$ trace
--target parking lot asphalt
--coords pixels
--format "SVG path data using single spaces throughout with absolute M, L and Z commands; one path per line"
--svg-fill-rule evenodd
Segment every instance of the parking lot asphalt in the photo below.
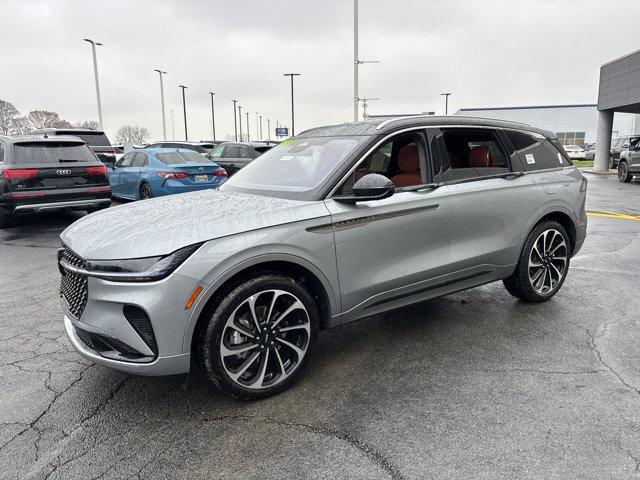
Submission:
M 384 314 L 321 334 L 315 356 L 303 378 L 292 389 L 276 397 L 255 403 L 238 402 L 217 394 L 198 374 L 163 379 L 127 376 L 87 362 L 73 352 L 64 333 L 58 297 L 59 275 L 56 264 L 57 235 L 81 213 L 32 217 L 0 234 L 0 478 L 278 478 L 513 479 L 517 478 L 610 479 L 640 477 L 640 300 L 639 295 L 640 221 L 623 218 L 590 217 L 585 247 L 573 260 L 564 288 L 549 303 L 530 305 L 514 300 L 499 282 Z M 589 175 L 588 210 L 640 216 L 640 183 L 620 184 L 614 176 Z

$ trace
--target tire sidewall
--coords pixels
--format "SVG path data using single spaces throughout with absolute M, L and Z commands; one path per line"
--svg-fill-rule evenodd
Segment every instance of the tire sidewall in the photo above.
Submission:
M 140 184 L 139 191 L 139 199 L 141 200 L 153 198 L 153 196 L 150 185 L 148 183 L 144 182 Z M 144 197 L 142 194 L 142 189 L 146 186 L 149 190 L 149 197 Z
M 570 265 L 570 260 L 571 254 L 570 247 L 571 243 L 568 235 L 565 229 L 560 223 L 553 221 L 545 221 L 538 224 L 531 232 L 525 242 L 518 264 L 519 275 L 525 280 L 522 287 L 528 299 L 532 301 L 539 302 L 545 301 L 553 297 L 561 288 L 567 276 Z M 557 286 L 551 291 L 545 294 L 540 294 L 534 289 L 529 278 L 528 264 L 531 251 L 535 242 L 544 231 L 550 229 L 554 229 L 561 233 L 567 246 L 567 261 L 564 273 Z
M 290 387 L 294 383 L 306 366 L 313 351 L 317 340 L 319 327 L 319 316 L 318 309 L 310 293 L 300 284 L 290 277 L 276 274 L 268 274 L 249 279 L 241 283 L 224 296 L 216 306 L 207 312 L 209 318 L 208 323 L 200 336 L 198 348 L 199 352 L 199 363 L 211 381 L 220 389 L 236 398 L 243 399 L 254 399 L 265 398 L 276 394 Z M 247 388 L 234 382 L 228 375 L 225 370 L 219 348 L 226 322 L 235 309 L 251 295 L 270 289 L 278 289 L 286 291 L 296 296 L 303 304 L 307 310 L 310 324 L 309 344 L 302 360 L 293 373 L 282 382 L 269 388 L 259 390 Z

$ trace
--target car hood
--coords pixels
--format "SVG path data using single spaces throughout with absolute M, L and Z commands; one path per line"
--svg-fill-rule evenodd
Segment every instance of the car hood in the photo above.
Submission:
M 177 195 L 155 198 L 110 208 L 84 217 L 75 222 L 62 232 L 61 241 L 84 259 L 123 259 L 165 255 L 185 246 L 247 231 L 309 219 L 330 216 L 326 207 L 322 201 L 300 201 L 214 190 L 206 190 Z

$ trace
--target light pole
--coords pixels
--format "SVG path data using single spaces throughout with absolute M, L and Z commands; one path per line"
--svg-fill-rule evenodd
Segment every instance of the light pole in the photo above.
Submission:
M 249 112 L 246 112 L 246 122 L 247 138 L 247 142 L 250 142 L 250 134 L 249 117 Z
M 294 111 L 294 85 L 293 81 L 295 76 L 299 76 L 302 74 L 296 73 L 285 73 L 284 76 L 288 76 L 290 77 L 291 87 L 291 109 L 292 129 L 291 136 L 295 135 Z
M 165 140 L 167 139 L 166 134 L 166 130 L 165 107 L 164 93 L 163 84 L 163 74 L 168 73 L 159 69 L 155 69 L 154 71 L 159 72 L 160 86 L 161 99 L 162 117 L 163 139 Z
M 189 88 L 183 85 L 179 85 L 179 86 L 182 90 L 183 107 L 184 117 L 185 138 L 185 141 L 188 141 L 187 120 L 186 108 L 185 89 Z
M 213 92 L 209 92 L 211 99 L 211 104 L 212 122 L 212 126 L 213 138 L 214 142 L 216 140 L 215 127 L 215 116 L 214 103 L 214 99 L 215 93 Z
M 359 101 L 360 101 L 358 88 L 359 86 L 359 65 L 367 63 L 379 63 L 379 61 L 364 61 L 359 59 L 358 50 L 358 0 L 354 0 L 354 95 L 353 99 L 354 105 L 354 114 L 353 121 L 358 122 L 359 106 Z
M 262 115 L 259 116 L 260 131 L 260 135 L 259 139 L 261 140 L 263 139 L 262 128 Z
M 232 100 L 233 104 L 234 112 L 234 130 L 235 140 L 237 143 L 238 139 L 237 123 L 236 110 L 237 100 Z
M 96 54 L 96 46 L 102 46 L 102 44 L 93 40 L 89 39 L 82 39 L 91 44 L 92 48 L 93 63 L 94 69 L 95 82 L 97 102 L 98 114 L 98 119 L 100 126 L 102 130 L 104 129 L 103 124 L 102 109 L 101 104 L 99 84 L 98 73 L 97 61 Z
M 268 139 L 270 142 L 270 119 L 267 119 L 268 133 Z
M 448 99 L 451 94 L 452 93 L 448 92 L 446 93 L 441 93 L 441 96 L 445 96 L 445 115 L 448 115 Z
M 241 111 L 242 107 L 238 105 L 238 113 L 239 125 L 240 139 L 241 143 L 243 141 L 242 128 L 242 118 Z
M 359 101 L 361 101 L 363 106 L 363 120 L 365 120 L 366 122 L 367 116 L 367 110 L 368 102 L 371 101 L 377 101 L 381 99 L 379 98 L 360 98 Z
M 260 139 L 259 130 L 259 112 L 255 112 L 256 116 L 256 140 L 258 140 Z
M 174 111 L 172 108 L 170 111 L 171 117 L 172 135 L 172 140 L 175 140 L 175 135 L 174 116 Z

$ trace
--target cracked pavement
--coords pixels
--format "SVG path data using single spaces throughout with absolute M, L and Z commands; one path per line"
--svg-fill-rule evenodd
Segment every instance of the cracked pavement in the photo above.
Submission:
M 377 316 L 321 334 L 315 357 L 303 378 L 292 389 L 276 397 L 255 403 L 240 403 L 217 394 L 198 373 L 165 379 L 128 376 L 87 362 L 73 352 L 65 337 L 58 297 L 59 275 L 56 264 L 57 235 L 81 213 L 32 217 L 0 234 L 0 479 L 217 478 L 296 478 L 493 479 L 534 478 L 597 479 L 640 478 L 640 302 L 639 295 L 640 221 L 591 217 L 586 245 L 573 261 L 565 285 L 552 301 L 537 305 L 523 304 L 510 297 L 499 282 Z M 614 176 L 589 176 L 588 210 L 640 214 L 640 183 L 620 184 Z

